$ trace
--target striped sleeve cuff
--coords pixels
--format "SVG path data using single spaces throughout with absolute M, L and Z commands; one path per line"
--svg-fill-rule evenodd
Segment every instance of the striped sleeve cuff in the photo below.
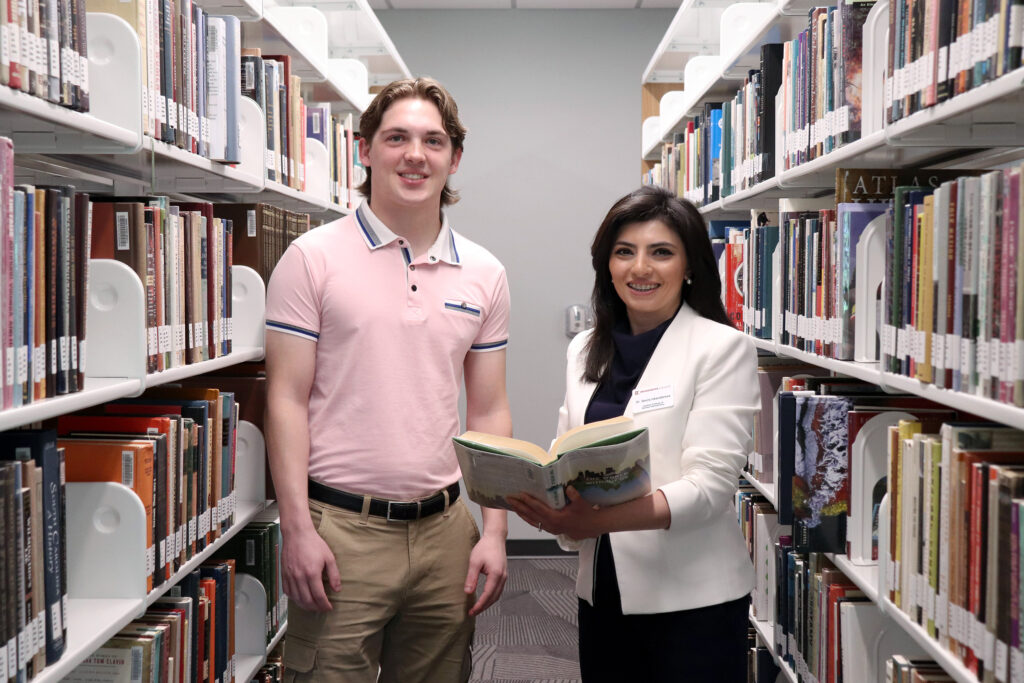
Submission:
M 318 341 L 319 333 L 317 332 L 293 325 L 276 321 L 266 320 L 266 328 L 273 331 L 286 333 L 294 335 L 314 341 Z
M 509 343 L 507 339 L 502 340 L 473 344 L 470 349 L 471 352 L 484 352 L 505 349 Z

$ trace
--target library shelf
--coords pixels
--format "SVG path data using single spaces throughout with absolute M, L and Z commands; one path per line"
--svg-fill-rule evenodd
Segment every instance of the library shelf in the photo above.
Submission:
M 328 213 L 338 216 L 347 215 L 351 210 L 329 201 L 322 199 L 307 192 L 300 191 L 278 182 L 267 180 L 263 191 L 257 199 L 291 210 L 308 213 Z
M 393 80 L 413 77 L 411 72 L 367 0 L 282 0 L 281 4 L 303 5 L 312 4 L 326 14 L 331 42 L 329 47 L 331 59 L 342 58 L 357 59 L 367 66 L 370 86 L 385 85 Z
M 973 414 L 986 419 L 1008 425 L 1016 429 L 1024 429 L 1024 408 L 1000 402 L 989 398 L 938 387 L 913 378 L 880 371 L 880 379 L 876 382 L 885 388 L 914 394 L 947 406 Z
M 121 398 L 137 395 L 142 387 L 138 378 L 111 378 L 86 376 L 84 390 L 76 392 L 44 399 L 25 405 L 0 412 L 0 431 L 6 430 L 48 419 L 67 413 L 73 412 Z
M 749 69 L 760 69 L 760 49 L 762 44 L 789 41 L 807 27 L 807 11 L 814 5 L 800 0 L 783 0 L 776 3 L 763 3 L 745 2 L 732 4 L 723 15 L 723 26 L 728 24 L 730 33 L 739 37 L 730 41 L 731 48 L 722 47 L 722 78 L 742 79 L 747 77 Z
M 251 193 L 260 191 L 264 185 L 264 179 L 253 169 L 246 169 L 229 164 L 209 159 L 165 142 L 147 138 L 148 153 L 137 155 L 135 169 L 142 178 L 147 177 L 147 171 L 151 172 L 153 192 L 165 191 L 180 194 L 209 193 Z
M 142 598 L 82 598 L 70 597 L 68 601 L 68 640 L 65 652 L 58 661 L 39 672 L 33 680 L 38 683 L 48 683 L 61 680 L 105 642 L 132 620 L 138 617 L 161 596 L 165 594 L 176 582 L 210 556 L 258 514 L 263 508 L 263 502 L 239 501 L 237 505 L 235 523 L 218 539 L 194 557 L 168 580 Z
M 838 360 L 821 356 L 768 340 L 754 338 L 755 347 L 789 357 L 848 376 L 881 386 L 892 391 L 916 395 L 938 403 L 1019 429 L 1024 429 L 1024 408 L 1000 402 L 989 398 L 938 387 L 913 378 L 881 371 L 878 362 L 859 362 Z
M 876 602 L 886 615 L 911 636 L 924 650 L 931 657 L 939 664 L 946 673 L 959 683 L 979 683 L 977 677 L 965 667 L 958 657 L 944 647 L 935 639 L 920 625 L 915 622 L 886 597 L 881 597 Z
M 827 557 L 874 603 L 878 604 L 878 564 L 864 565 L 857 565 L 852 563 L 847 555 L 835 553 L 826 553 Z
M 772 656 L 787 681 L 791 683 L 798 683 L 797 677 L 788 663 L 780 658 L 775 651 L 774 644 L 773 625 L 766 621 L 758 620 L 751 611 L 749 618 L 759 637 L 772 654 Z
M 775 486 L 773 483 L 768 484 L 758 481 L 752 472 L 744 471 L 744 477 L 774 508 L 776 507 Z
M 265 663 L 267 658 L 283 637 L 287 630 L 287 619 L 281 625 L 273 637 L 269 644 L 266 645 L 265 651 L 262 655 L 258 654 L 235 655 L 239 658 L 236 667 L 236 676 L 235 680 L 239 682 L 251 680 L 259 670 Z M 238 651 L 238 639 L 236 636 L 236 654 Z
M 0 127 L 5 131 L 4 135 L 13 140 L 16 151 L 39 153 L 74 150 L 83 152 L 120 150 L 130 152 L 138 150 L 142 142 L 140 130 L 121 127 L 88 112 L 73 111 L 35 96 L 0 85 Z
M 685 64 L 690 57 L 696 54 L 716 54 L 719 48 L 718 39 L 721 13 L 733 0 L 684 0 L 655 51 L 642 76 L 642 83 L 675 82 L 682 84 Z
M 888 145 L 930 145 L 950 147 L 1015 147 L 1024 145 L 1024 132 L 1019 124 L 1021 108 L 1024 104 L 1024 66 L 997 79 L 974 88 L 929 108 L 924 109 L 886 126 L 885 130 Z
M 262 18 L 263 10 L 263 0 L 196 0 L 196 5 L 212 15 L 229 15 L 238 17 L 242 21 L 257 21 Z
M 160 597 L 179 581 L 211 556 L 232 537 L 256 517 L 265 508 L 265 501 L 259 501 L 241 500 L 236 503 L 236 516 L 234 524 L 219 538 L 193 557 L 159 587 L 150 592 L 143 601 L 144 608 L 150 606 Z
M 32 681 L 42 683 L 61 680 L 73 671 L 75 667 L 83 661 L 125 625 L 141 614 L 142 608 L 139 599 L 110 598 L 78 599 L 72 598 L 68 600 L 67 616 L 69 625 L 65 652 L 61 658 L 38 673 Z
M 326 16 L 317 7 L 305 6 L 281 6 L 264 2 L 260 21 L 242 23 L 243 44 L 247 47 L 260 48 L 264 55 L 286 54 L 291 56 L 291 74 L 302 77 L 302 88 L 308 102 L 343 102 L 346 108 L 361 112 L 369 102 L 367 78 L 350 80 L 340 78 L 329 56 L 329 30 Z
M 878 362 L 859 362 L 838 360 L 803 351 L 790 346 L 769 340 L 751 337 L 756 347 L 777 355 L 782 355 L 792 358 L 848 376 L 857 378 L 875 384 L 882 384 Z
M 212 359 L 168 369 L 163 371 L 147 375 L 145 381 L 145 388 L 148 388 L 178 381 L 187 378 L 204 374 L 240 363 L 263 359 L 263 347 L 243 347 L 233 350 L 230 354 Z

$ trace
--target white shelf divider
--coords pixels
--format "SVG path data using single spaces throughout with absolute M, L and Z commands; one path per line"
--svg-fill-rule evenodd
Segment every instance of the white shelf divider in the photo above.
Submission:
M 130 267 L 118 261 L 103 259 L 92 259 L 89 266 L 89 276 L 86 347 L 78 356 L 85 359 L 85 372 L 88 377 L 110 378 L 114 377 L 138 380 L 140 392 L 144 382 L 147 353 L 146 334 L 145 295 L 141 281 Z
M 645 119 L 642 128 L 642 159 L 649 161 L 660 161 L 661 157 L 661 146 L 662 142 L 659 116 L 653 116 Z

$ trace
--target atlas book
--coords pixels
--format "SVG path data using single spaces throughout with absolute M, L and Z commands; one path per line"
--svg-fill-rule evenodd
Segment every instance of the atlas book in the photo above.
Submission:
M 648 494 L 651 489 L 649 439 L 647 429 L 635 425 L 631 418 L 623 416 L 580 426 L 568 431 L 556 440 L 548 451 L 532 443 L 512 438 L 470 431 L 452 439 L 470 499 L 485 507 L 511 509 L 507 497 L 522 492 L 528 493 L 558 510 L 567 504 L 565 488 L 572 485 L 590 504 L 604 506 L 617 504 Z

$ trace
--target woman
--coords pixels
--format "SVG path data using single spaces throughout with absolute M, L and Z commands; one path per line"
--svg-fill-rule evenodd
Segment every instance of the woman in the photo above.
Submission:
M 650 431 L 653 494 L 602 510 L 583 503 L 574 489 L 566 490 L 571 503 L 558 511 L 525 494 L 516 498 L 516 512 L 529 524 L 580 542 L 577 592 L 579 603 L 580 658 L 583 681 L 671 681 L 728 683 L 745 681 L 748 597 L 753 585 L 753 569 L 731 504 L 749 448 L 753 414 L 759 407 L 753 342 L 729 325 L 720 297 L 721 284 L 704 222 L 694 207 L 658 187 L 644 187 L 619 200 L 607 214 L 590 248 L 596 277 L 592 298 L 596 322 L 594 329 L 577 336 L 569 345 L 566 398 L 559 415 L 558 434 L 578 425 L 625 414 Z M 642 399 L 652 393 L 669 399 L 654 403 Z

